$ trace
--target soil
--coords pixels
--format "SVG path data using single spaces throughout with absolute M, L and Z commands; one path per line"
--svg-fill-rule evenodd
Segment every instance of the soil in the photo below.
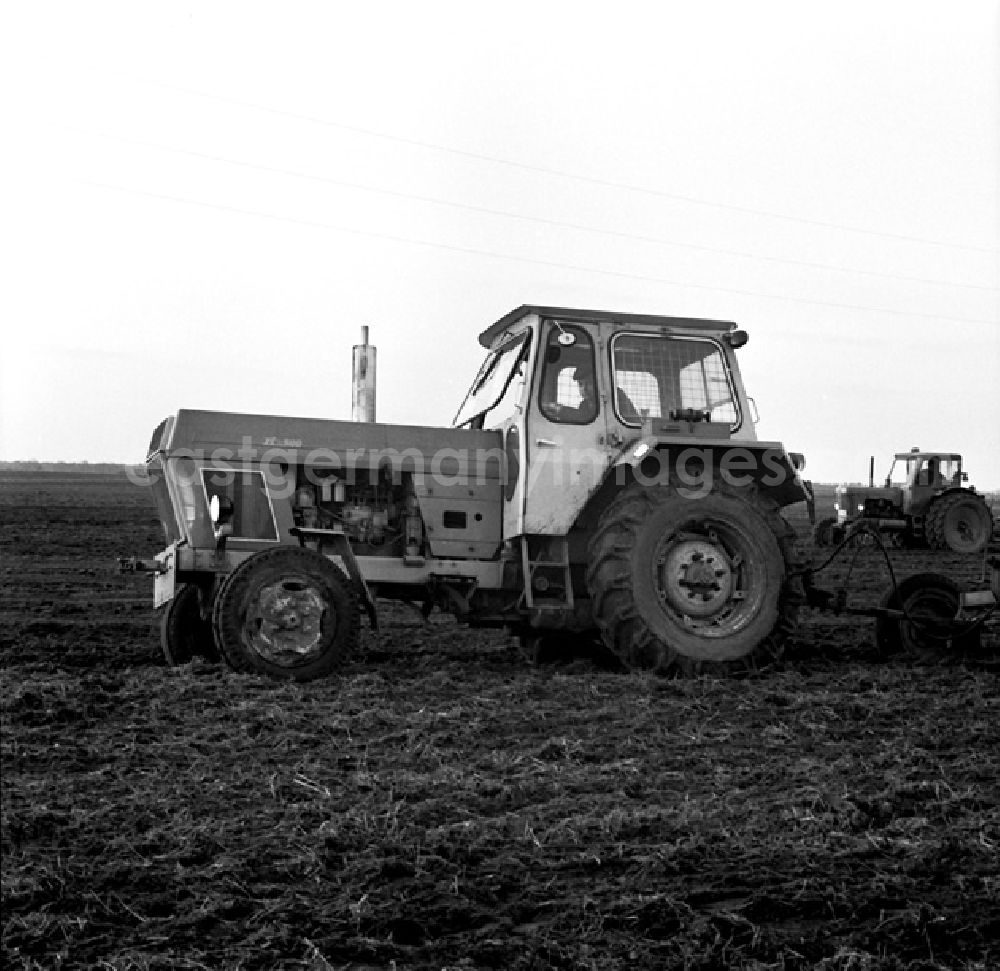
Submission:
M 150 580 L 116 575 L 115 555 L 156 553 L 163 537 L 149 495 L 123 474 L 0 473 L 2 607 L 2 957 L 4 968 L 451 969 L 816 968 L 983 969 L 1000 965 L 1000 675 L 995 622 L 976 655 L 877 656 L 871 619 L 807 613 L 783 663 L 742 677 L 672 680 L 608 669 L 584 655 L 532 664 L 504 634 L 469 631 L 446 617 L 380 603 L 383 630 L 364 633 L 361 653 L 334 677 L 306 684 L 281 683 L 200 661 L 170 669 L 161 658 Z M 840 556 L 819 583 L 835 590 L 849 577 L 848 604 L 874 606 L 888 584 L 884 562 L 876 549 Z M 896 575 L 943 572 L 966 588 L 979 587 L 980 558 L 894 550 Z M 794 524 L 808 537 L 804 509 L 792 509 Z

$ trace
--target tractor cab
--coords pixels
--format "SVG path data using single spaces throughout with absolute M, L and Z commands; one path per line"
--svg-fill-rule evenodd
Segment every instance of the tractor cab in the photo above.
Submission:
M 780 506 L 803 500 L 804 492 L 797 475 L 800 460 L 787 455 L 780 443 L 758 442 L 735 351 L 747 342 L 747 334 L 731 322 L 530 306 L 521 306 L 481 333 L 480 342 L 489 352 L 452 424 L 457 427 L 500 431 L 503 437 L 507 469 L 503 523 L 505 537 L 532 535 L 565 536 L 618 466 L 636 466 L 646 457 L 659 461 L 662 471 L 689 456 L 702 464 L 688 475 L 693 488 L 709 479 L 722 454 L 735 452 L 744 484 L 752 478 L 764 479 Z
M 954 453 L 923 452 L 916 449 L 909 452 L 897 453 L 886 479 L 886 487 L 897 486 L 901 489 L 901 507 L 904 514 L 919 515 L 927 508 L 934 497 L 949 488 L 960 488 L 968 475 L 962 471 L 962 456 Z

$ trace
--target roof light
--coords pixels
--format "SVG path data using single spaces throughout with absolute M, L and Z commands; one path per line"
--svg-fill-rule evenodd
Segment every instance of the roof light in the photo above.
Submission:
M 743 346 L 748 342 L 749 336 L 745 330 L 740 329 L 736 329 L 726 334 L 726 340 L 733 349 L 737 349 Z

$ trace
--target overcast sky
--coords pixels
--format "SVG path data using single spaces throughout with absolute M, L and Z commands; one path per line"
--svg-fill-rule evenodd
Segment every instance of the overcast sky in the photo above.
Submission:
M 883 473 L 892 452 L 913 447 L 962 451 L 975 484 L 1000 489 L 1000 4 L 996 0 L 847 2 L 441 3 L 27 3 L 6 5 L 0 19 L 0 80 L 3 102 L 0 441 L 0 459 L 142 461 L 153 426 L 180 407 L 349 419 L 351 348 L 366 323 L 378 348 L 378 421 L 448 425 L 481 359 L 478 331 L 521 303 L 736 320 L 751 334 L 741 354 L 745 383 L 761 414 L 758 435 L 804 453 L 817 482 L 865 478 L 869 453 Z

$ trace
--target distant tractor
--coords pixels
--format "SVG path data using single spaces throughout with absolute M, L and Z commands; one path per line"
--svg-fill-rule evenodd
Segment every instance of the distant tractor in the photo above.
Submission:
M 840 484 L 836 491 L 836 517 L 823 518 L 814 528 L 814 541 L 817 546 L 837 545 L 859 524 L 876 527 L 887 546 L 922 546 L 966 554 L 981 553 L 994 530 L 991 511 L 983 496 L 964 484 L 969 477 L 962 469 L 962 456 L 954 453 L 925 452 L 915 448 L 909 452 L 897 453 L 883 487 L 874 486 L 874 457 L 871 461 L 868 486 Z M 898 467 L 900 473 L 896 482 L 893 477 Z
M 155 604 L 164 608 L 162 642 L 170 664 L 216 653 L 236 669 L 307 680 L 335 671 L 357 642 L 362 613 L 375 625 L 378 597 L 447 610 L 471 626 L 507 628 L 534 651 L 540 637 L 599 638 L 627 666 L 666 673 L 751 665 L 778 655 L 804 597 L 791 529 L 781 510 L 810 498 L 801 455 L 757 438 L 736 354 L 748 335 L 730 322 L 523 306 L 486 328 L 479 337 L 488 354 L 450 428 L 376 424 L 372 407 L 356 422 L 182 410 L 154 431 L 146 463 L 168 546 L 151 563 L 131 557 L 121 568 L 155 573 Z M 450 349 L 441 345 L 441 368 L 448 369 Z

